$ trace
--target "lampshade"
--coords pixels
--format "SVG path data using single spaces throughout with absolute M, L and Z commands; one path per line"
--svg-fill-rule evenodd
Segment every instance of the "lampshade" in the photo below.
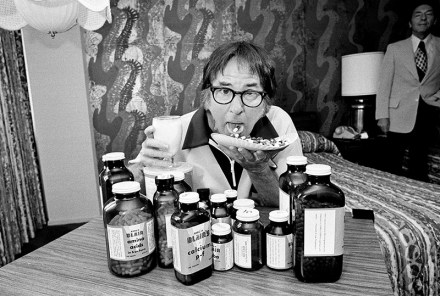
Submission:
M 382 52 L 367 52 L 365 53 L 361 53 L 342 56 L 342 77 L 341 81 L 342 85 L 342 96 L 359 96 L 376 94 L 379 80 L 379 75 L 384 53 Z
M 40 31 L 49 33 L 53 36 L 57 33 L 65 32 L 77 24 L 88 30 L 95 30 L 101 27 L 106 21 L 111 22 L 111 13 L 109 0 L 0 0 L 0 27 L 9 30 L 17 30 L 28 25 Z

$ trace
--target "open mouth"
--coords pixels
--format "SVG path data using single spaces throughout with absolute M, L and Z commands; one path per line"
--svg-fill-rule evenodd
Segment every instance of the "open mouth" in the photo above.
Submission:
M 232 123 L 230 122 L 226 124 L 226 128 L 229 134 L 240 135 L 244 130 L 244 124 L 242 123 Z

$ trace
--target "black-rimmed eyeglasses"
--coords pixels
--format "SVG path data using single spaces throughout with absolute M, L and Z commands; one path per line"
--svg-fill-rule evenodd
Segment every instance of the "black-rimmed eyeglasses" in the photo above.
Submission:
M 261 92 L 252 90 L 242 91 L 244 92 L 238 92 L 228 88 L 222 87 L 210 87 L 213 97 L 216 102 L 220 104 L 229 104 L 233 100 L 236 95 L 240 95 L 241 100 L 244 105 L 248 107 L 254 108 L 259 106 L 267 94 L 265 92 Z

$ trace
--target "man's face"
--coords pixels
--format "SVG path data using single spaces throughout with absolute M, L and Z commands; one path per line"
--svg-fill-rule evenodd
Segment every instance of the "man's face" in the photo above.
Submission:
M 205 109 L 208 110 L 208 117 L 210 128 L 215 132 L 228 135 L 234 133 L 243 136 L 248 136 L 252 130 L 256 122 L 265 115 L 266 104 L 265 100 L 257 107 L 253 108 L 244 105 L 241 100 L 240 95 L 236 95 L 230 103 L 224 105 L 216 102 L 210 92 L 210 96 L 205 103 Z M 250 90 L 263 92 L 263 90 L 258 75 L 252 74 L 246 65 L 238 63 L 236 59 L 232 59 L 226 66 L 223 72 L 219 72 L 211 83 L 212 87 L 224 87 L 239 92 Z
M 415 8 L 412 14 L 411 20 L 409 24 L 412 30 L 413 34 L 418 37 L 422 36 L 426 37 L 432 27 L 435 23 L 435 17 L 434 12 L 431 6 L 426 4 L 424 4 Z

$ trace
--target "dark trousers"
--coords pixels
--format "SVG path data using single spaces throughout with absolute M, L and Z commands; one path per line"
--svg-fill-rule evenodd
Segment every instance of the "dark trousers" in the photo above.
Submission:
M 428 181 L 428 160 L 427 156 L 429 147 L 437 136 L 440 117 L 439 116 L 439 108 L 426 104 L 420 97 L 415 127 L 410 133 L 402 133 L 388 132 L 388 151 L 389 171 L 399 175 L 405 175 L 411 178 L 424 181 Z M 409 159 L 407 165 L 408 171 L 406 175 L 402 169 L 405 152 L 408 148 L 408 155 Z

